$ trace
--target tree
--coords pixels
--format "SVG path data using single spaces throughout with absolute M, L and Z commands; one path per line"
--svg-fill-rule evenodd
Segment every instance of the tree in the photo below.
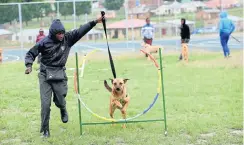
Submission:
M 0 23 L 5 23 L 9 22 L 11 24 L 12 21 L 15 20 L 19 21 L 18 5 L 17 4 L 15 5 L 4 5 L 0 6 Z M 42 8 L 37 5 L 39 4 L 21 4 L 22 20 L 23 21 L 28 25 L 28 21 L 29 21 L 33 18 L 40 16 L 40 9 Z M 29 2 L 40 1 L 44 1 L 42 0 L 1 0 L 2 3 L 20 2 Z
M 63 2 L 59 4 L 59 11 L 61 14 L 62 15 L 63 15 L 65 20 L 66 20 L 66 16 L 74 14 L 73 13 L 73 3 L 71 2 Z
M 91 12 L 91 3 L 89 2 L 76 2 L 76 14 L 78 17 L 83 14 L 90 14 Z
M 107 10 L 119 10 L 122 6 L 124 4 L 124 0 L 105 0 L 103 4 L 104 6 Z
M 34 16 L 33 11 L 35 11 L 35 9 L 33 8 L 36 8 L 31 5 L 32 4 L 25 4 L 27 5 L 22 5 L 22 10 L 21 8 L 22 12 L 22 21 L 26 23 L 26 26 L 28 26 L 28 21 L 32 20 L 33 16 Z
M 51 5 L 48 3 L 43 3 L 41 4 L 34 4 L 32 5 L 32 9 L 34 9 L 34 11 L 32 11 L 32 16 L 33 18 L 37 18 L 38 22 L 40 17 L 42 19 L 45 13 L 45 17 L 46 16 L 50 13 L 52 12 Z
M 0 8 L 0 22 L 1 24 L 6 23 L 8 23 L 9 21 L 10 25 L 13 23 L 11 23 L 13 20 L 18 18 L 18 5 L 1 5 Z

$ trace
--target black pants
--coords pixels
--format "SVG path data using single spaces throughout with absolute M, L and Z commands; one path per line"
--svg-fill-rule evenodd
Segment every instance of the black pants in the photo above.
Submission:
M 68 89 L 67 84 L 67 76 L 65 80 L 61 81 L 46 81 L 46 74 L 42 72 L 40 72 L 38 76 L 39 76 L 40 91 L 41 105 L 41 127 L 40 132 L 42 132 L 45 130 L 49 130 L 49 124 L 50 114 L 51 108 L 50 110 L 51 105 L 51 101 L 52 95 L 53 93 L 53 101 L 57 107 L 61 109 L 66 107 L 66 103 L 65 98 L 67 94 Z

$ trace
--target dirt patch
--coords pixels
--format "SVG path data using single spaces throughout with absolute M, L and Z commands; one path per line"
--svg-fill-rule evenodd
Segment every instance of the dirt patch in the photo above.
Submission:
M 2 112 L 3 115 L 9 115 L 9 113 L 14 114 L 21 114 L 22 113 L 19 109 L 15 108 L 11 108 L 9 109 L 3 109 Z
M 22 141 L 20 139 L 14 138 L 12 139 L 7 139 L 2 141 L 1 143 L 6 144 L 13 144 L 20 143 Z
M 193 137 L 187 134 L 186 134 L 184 135 L 186 139 L 191 139 Z
M 207 141 L 203 139 L 198 139 L 197 142 L 197 144 L 201 145 L 206 144 L 207 144 Z
M 189 65 L 195 66 L 211 68 L 214 67 L 229 67 L 234 68 L 243 67 L 243 53 L 241 52 L 235 52 L 231 57 L 227 58 L 219 58 L 210 60 L 206 60 L 202 61 L 204 60 L 199 61 L 189 62 Z
M 117 145 L 126 145 L 125 141 L 121 138 L 116 138 L 115 140 Z
M 0 130 L 0 134 L 6 134 L 7 131 L 5 130 Z
M 213 132 L 214 133 L 201 134 L 200 136 L 203 138 L 208 138 L 213 137 L 217 134 Z
M 243 130 L 239 130 L 241 129 L 237 130 L 239 129 L 234 129 L 230 131 L 230 134 L 239 136 L 243 136 Z

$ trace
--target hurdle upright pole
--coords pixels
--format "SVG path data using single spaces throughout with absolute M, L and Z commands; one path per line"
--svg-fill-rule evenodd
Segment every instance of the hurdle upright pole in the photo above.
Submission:
M 76 78 L 78 94 L 80 94 L 79 77 L 79 69 L 78 65 L 79 67 L 78 62 L 78 53 L 77 52 L 75 53 L 76 59 Z M 80 135 L 82 135 L 82 125 L 81 112 L 81 108 L 80 101 L 78 98 L 78 103 L 79 117 L 80 131 Z
M 160 72 L 161 76 L 161 87 L 162 91 L 163 103 L 164 117 L 164 123 L 165 131 L 165 135 L 167 135 L 167 126 L 166 113 L 165 98 L 164 90 L 163 75 L 162 59 L 162 52 L 161 54 L 162 50 L 163 49 L 159 48 L 160 63 L 160 70 L 161 74 Z

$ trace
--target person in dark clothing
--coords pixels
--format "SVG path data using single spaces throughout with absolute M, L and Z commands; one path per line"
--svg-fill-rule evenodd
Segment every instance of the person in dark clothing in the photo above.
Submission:
M 186 23 L 186 21 L 183 17 L 181 20 L 181 25 L 180 30 L 181 28 L 181 34 L 180 32 L 181 36 L 181 43 L 189 43 L 190 39 L 190 31 L 189 27 Z M 180 60 L 182 60 L 182 54 L 181 52 L 179 59 Z
M 63 123 L 68 123 L 68 114 L 66 108 L 66 103 L 65 98 L 67 94 L 68 87 L 67 86 L 67 77 L 65 71 L 65 67 L 71 47 L 78 41 L 98 23 L 101 23 L 104 16 L 89 22 L 72 31 L 66 32 L 64 27 L 60 20 L 58 19 L 53 20 L 49 30 L 49 35 L 38 42 L 26 53 L 25 60 L 25 65 L 26 67 L 25 74 L 31 73 L 32 69 L 32 65 L 39 53 L 43 54 L 40 61 L 40 71 L 38 75 L 39 79 L 40 88 L 41 104 L 41 126 L 40 133 L 43 133 L 43 137 L 49 137 L 50 135 L 49 125 L 50 113 L 51 99 L 53 93 L 53 100 L 55 104 L 60 110 L 61 115 L 61 119 Z

